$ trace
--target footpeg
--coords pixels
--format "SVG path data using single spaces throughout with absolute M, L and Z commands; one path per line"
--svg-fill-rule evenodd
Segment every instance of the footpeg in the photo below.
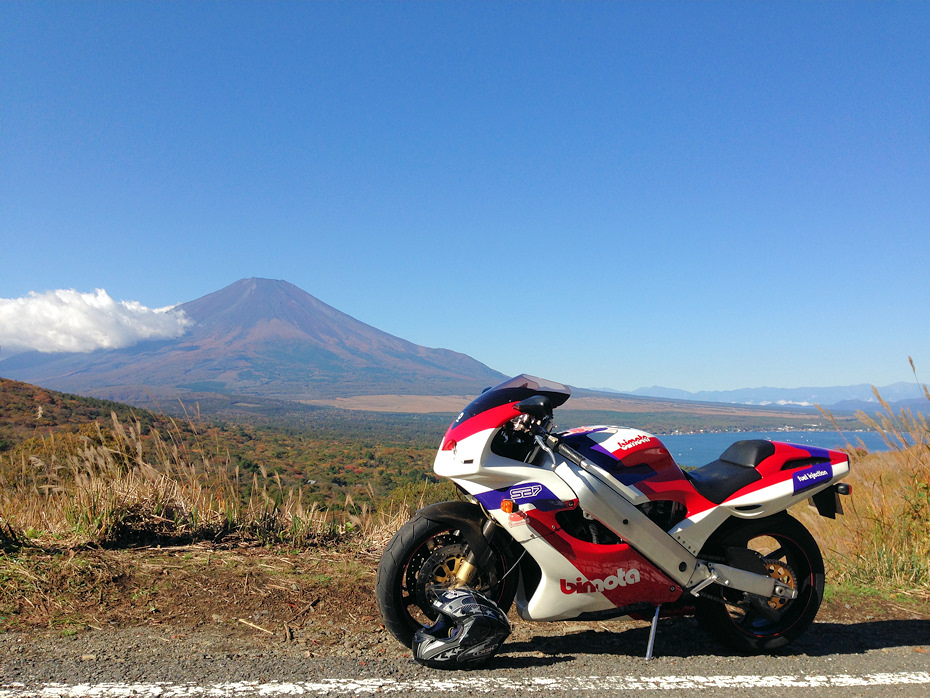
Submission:
M 690 590 L 691 594 L 697 597 L 704 588 L 718 581 L 719 577 L 716 570 L 710 565 L 706 565 L 710 573 L 708 577 L 707 577 Z

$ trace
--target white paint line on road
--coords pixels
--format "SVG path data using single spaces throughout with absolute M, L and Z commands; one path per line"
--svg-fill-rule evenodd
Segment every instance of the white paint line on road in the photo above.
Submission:
M 105 698 L 142 697 L 173 698 L 207 696 L 214 697 L 243 695 L 282 696 L 317 694 L 354 694 L 391 693 L 484 692 L 517 691 L 538 693 L 561 691 L 680 690 L 698 690 L 710 688 L 751 689 L 794 688 L 827 688 L 930 684 L 930 672 L 897 672 L 860 675 L 840 674 L 824 675 L 742 676 L 668 676 L 647 677 L 607 676 L 535 678 L 518 679 L 489 677 L 456 678 L 440 675 L 430 679 L 401 681 L 392 679 L 328 679 L 290 683 L 233 682 L 206 685 L 158 683 L 45 684 L 34 687 L 17 684 L 0 685 L 0 698 L 75 698 L 94 697 Z

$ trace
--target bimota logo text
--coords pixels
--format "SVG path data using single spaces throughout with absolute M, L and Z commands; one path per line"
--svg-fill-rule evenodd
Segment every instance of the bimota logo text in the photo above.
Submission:
M 622 568 L 618 568 L 616 575 L 609 576 L 604 579 L 585 580 L 579 576 L 574 583 L 564 579 L 559 580 L 562 593 L 566 594 L 599 592 L 638 583 L 640 579 L 639 569 L 633 568 L 627 571 Z
M 618 449 L 625 451 L 637 446 L 650 442 L 652 437 L 644 434 L 620 443 L 618 445 Z

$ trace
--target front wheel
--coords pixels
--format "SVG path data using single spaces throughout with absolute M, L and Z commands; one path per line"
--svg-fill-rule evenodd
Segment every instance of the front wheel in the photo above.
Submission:
M 726 562 L 736 549 L 750 550 L 759 554 L 765 573 L 797 591 L 797 597 L 791 600 L 778 597 L 765 598 L 718 586 L 708 589 L 709 595 L 700 597 L 696 604 L 696 617 L 707 632 L 726 645 L 741 652 L 759 653 L 783 647 L 799 637 L 812 623 L 820 607 L 824 586 L 824 567 L 822 557 L 816 542 L 804 526 L 788 514 L 755 521 L 742 521 L 710 539 L 699 556 L 705 559 Z
M 410 647 L 416 630 L 433 625 L 438 615 L 431 605 L 430 589 L 448 588 L 454 580 L 459 567 L 467 555 L 468 547 L 463 529 L 474 524 L 462 521 L 436 521 L 420 516 L 415 516 L 397 532 L 388 545 L 379 564 L 376 585 L 376 600 L 386 628 L 405 646 Z M 506 549 L 492 539 L 490 546 L 493 554 L 487 566 L 479 571 L 473 587 L 495 603 L 506 614 L 513 601 L 517 584 L 517 571 L 507 574 L 512 566 Z

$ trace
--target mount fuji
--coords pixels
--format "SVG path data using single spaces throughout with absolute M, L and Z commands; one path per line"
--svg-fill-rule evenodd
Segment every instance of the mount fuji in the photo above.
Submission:
M 123 349 L 105 349 L 84 353 L 21 353 L 0 361 L 0 375 L 61 391 L 138 403 L 152 397 L 170 397 L 207 393 L 296 400 L 379 394 L 417 394 L 450 395 L 474 394 L 506 377 L 463 353 L 420 346 L 372 327 L 332 307 L 286 281 L 249 278 L 177 307 L 174 312 L 183 312 L 192 322 L 186 333 L 176 339 L 148 340 Z

